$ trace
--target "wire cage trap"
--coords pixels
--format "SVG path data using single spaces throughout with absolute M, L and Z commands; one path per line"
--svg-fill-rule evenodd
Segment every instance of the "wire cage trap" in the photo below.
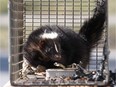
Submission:
M 22 67 L 23 59 L 23 46 L 29 35 L 34 29 L 43 25 L 58 25 L 70 27 L 72 29 L 76 32 L 78 32 L 82 25 L 85 20 L 90 18 L 91 17 L 93 13 L 93 9 L 95 8 L 97 0 L 9 0 L 9 5 L 10 25 L 10 32 L 9 30 L 10 36 L 10 80 L 12 85 L 104 85 L 108 82 L 108 76 L 109 78 L 108 71 L 108 43 L 107 36 L 108 38 L 107 21 L 106 23 L 106 27 L 103 34 L 102 40 L 100 40 L 99 44 L 92 50 L 91 55 L 91 59 L 90 63 L 87 68 L 88 71 L 94 71 L 96 72 L 101 69 L 98 67 L 104 66 L 104 70 L 101 71 L 104 73 L 102 73 L 105 77 L 106 78 L 102 81 L 80 81 L 82 82 L 76 81 L 71 81 L 61 82 L 63 83 L 59 82 L 49 81 L 45 81 L 45 78 L 37 78 L 37 77 L 33 75 L 31 76 L 32 78 L 27 79 L 23 79 L 21 76 Z M 60 75 L 58 72 L 61 73 L 58 71 L 56 75 Z M 47 71 L 50 72 L 50 70 Z

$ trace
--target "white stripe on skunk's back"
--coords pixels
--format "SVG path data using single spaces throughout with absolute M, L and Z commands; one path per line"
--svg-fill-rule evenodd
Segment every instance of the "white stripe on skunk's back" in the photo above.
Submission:
M 54 32 L 50 32 L 50 33 L 45 32 L 41 35 L 40 36 L 41 38 L 46 39 L 54 39 L 58 37 L 58 33 Z

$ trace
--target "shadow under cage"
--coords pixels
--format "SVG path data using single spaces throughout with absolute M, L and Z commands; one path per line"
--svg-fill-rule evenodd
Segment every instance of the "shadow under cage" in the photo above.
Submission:
M 32 31 L 41 26 L 46 25 L 58 25 L 70 27 L 72 29 L 76 32 L 78 32 L 81 27 L 82 26 L 84 21 L 88 19 L 93 15 L 93 11 L 96 5 L 96 1 L 98 0 L 9 0 L 9 6 L 10 30 L 9 29 L 10 36 L 9 38 L 10 40 L 10 80 L 12 85 L 76 85 L 103 85 L 107 83 L 109 74 L 108 67 L 108 32 L 107 27 L 108 25 L 106 20 L 105 26 L 106 26 L 101 40 L 100 40 L 98 45 L 92 50 L 91 55 L 91 60 L 86 70 L 91 72 L 94 71 L 96 72 L 100 70 L 105 77 L 106 78 L 102 81 L 77 81 L 72 81 L 68 82 L 68 81 L 61 84 L 62 83 L 56 83 L 48 81 L 45 81 L 45 79 L 41 79 L 36 77 L 37 76 L 32 75 L 31 78 L 25 79 L 22 78 L 21 75 L 23 59 L 23 54 L 24 54 L 23 50 L 23 46 L 27 39 L 27 38 Z

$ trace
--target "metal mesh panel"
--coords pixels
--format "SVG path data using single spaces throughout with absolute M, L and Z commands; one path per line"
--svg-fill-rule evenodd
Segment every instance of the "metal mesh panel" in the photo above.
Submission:
M 75 31 L 79 30 L 82 24 L 85 19 L 90 18 L 91 14 L 92 14 L 91 12 L 95 6 L 95 4 L 94 0 L 82 0 L 84 1 L 78 0 L 64 0 L 66 1 L 58 0 L 42 0 L 38 1 L 32 0 L 24 0 L 25 18 L 26 23 L 25 25 L 27 30 L 28 28 L 28 31 L 31 31 L 37 27 L 44 25 L 53 25 L 54 23 L 54 25 L 58 24 L 56 25 L 68 26 L 75 30 Z M 25 34 L 29 34 L 28 32 Z
M 10 58 L 11 66 L 12 68 L 10 69 L 12 80 L 17 80 L 15 79 L 19 78 L 19 72 L 21 69 L 21 64 L 22 66 L 21 62 L 23 58 L 22 50 L 23 42 L 23 37 L 24 39 L 23 32 L 23 2 L 22 0 L 18 1 L 20 0 L 11 0 L 9 1 L 9 5 L 10 21 L 10 54 L 11 60 Z
M 10 17 L 10 62 L 11 70 L 10 68 L 11 78 L 11 83 L 16 85 L 22 85 L 25 83 L 19 84 L 22 80 L 18 80 L 20 79 L 20 71 L 22 70 L 23 54 L 22 47 L 30 33 L 35 29 L 41 26 L 46 25 L 60 25 L 69 27 L 75 31 L 76 33 L 79 30 L 85 20 L 89 19 L 92 15 L 93 14 L 92 12 L 95 7 L 95 1 L 97 0 L 9 0 L 9 4 L 10 8 L 9 7 Z M 99 45 L 94 49 L 92 51 L 91 56 L 91 60 L 89 66 L 86 68 L 89 70 L 98 70 L 100 66 L 100 63 L 103 58 L 103 51 L 104 41 L 106 38 L 107 31 L 105 29 L 103 36 L 102 40 L 101 40 Z M 30 81 L 31 85 L 37 85 L 37 83 L 31 83 Z M 18 81 L 19 83 L 17 83 Z M 27 83 L 29 83 L 28 81 Z

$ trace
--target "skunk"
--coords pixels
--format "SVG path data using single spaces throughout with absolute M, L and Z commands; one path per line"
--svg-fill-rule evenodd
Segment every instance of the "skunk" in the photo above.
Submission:
M 83 25 L 78 33 L 75 32 L 71 29 L 70 28 L 56 25 L 48 26 L 42 26 L 31 33 L 27 39 L 27 40 L 24 46 L 24 57 L 27 61 L 32 67 L 36 68 L 40 65 L 45 67 L 45 69 L 54 68 L 59 68 L 53 64 L 56 62 L 63 64 L 66 68 L 69 65 L 73 64 L 71 63 L 75 63 L 80 64 L 78 63 L 82 62 L 82 67 L 85 68 L 89 64 L 90 56 L 91 49 L 95 47 L 95 46 L 101 38 L 102 34 L 104 30 L 104 24 L 106 20 L 106 0 L 105 1 L 103 0 L 100 1 L 98 0 L 96 8 L 95 7 L 94 13 L 92 17 L 86 21 L 85 21 Z

